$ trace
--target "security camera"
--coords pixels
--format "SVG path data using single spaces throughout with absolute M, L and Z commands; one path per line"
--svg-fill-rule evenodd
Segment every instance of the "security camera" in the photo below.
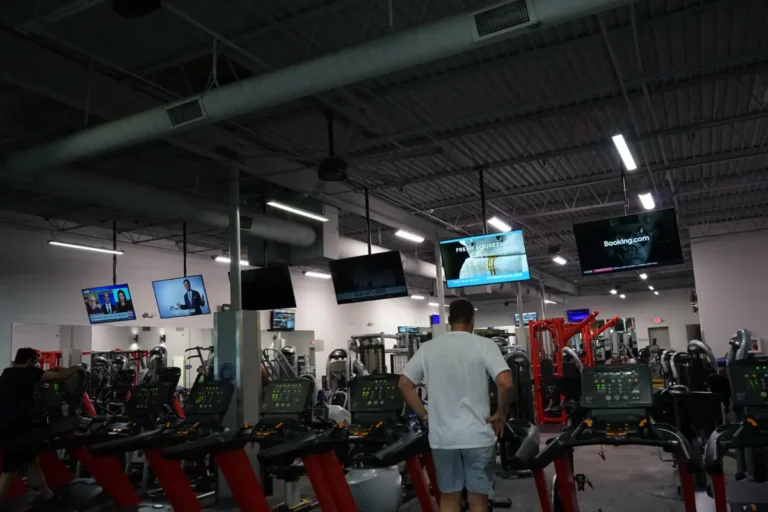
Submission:
M 504 304 L 505 307 L 508 307 L 509 305 L 509 301 L 505 301 Z

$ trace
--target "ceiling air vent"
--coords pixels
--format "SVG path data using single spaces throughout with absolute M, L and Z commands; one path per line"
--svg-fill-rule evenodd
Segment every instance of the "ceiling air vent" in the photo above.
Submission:
M 202 120 L 205 116 L 199 98 L 192 98 L 194 99 L 185 100 L 179 103 L 174 104 L 166 109 L 169 119 L 173 128 L 179 127 Z
M 535 22 L 532 10 L 530 8 L 530 0 L 514 0 L 497 5 L 471 14 L 475 21 L 474 32 L 475 40 L 477 41 L 497 36 L 532 24 Z

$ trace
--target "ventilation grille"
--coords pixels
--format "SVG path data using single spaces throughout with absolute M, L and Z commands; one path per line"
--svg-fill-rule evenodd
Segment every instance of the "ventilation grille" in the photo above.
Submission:
M 148 332 L 152 330 L 152 329 L 153 328 L 144 326 L 143 328 L 142 326 L 142 331 L 144 332 Z
M 177 104 L 166 109 L 171 124 L 174 128 L 198 121 L 205 117 L 200 103 L 198 98 L 193 99 Z
M 514 0 L 473 14 L 475 23 L 476 39 L 478 40 L 495 36 L 500 34 L 532 23 L 531 14 L 529 9 L 527 0 Z

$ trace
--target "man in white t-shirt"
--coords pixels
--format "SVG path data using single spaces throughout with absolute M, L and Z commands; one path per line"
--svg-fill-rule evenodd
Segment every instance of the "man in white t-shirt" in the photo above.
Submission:
M 493 488 L 496 437 L 502 437 L 513 387 L 511 372 L 498 347 L 492 340 L 474 335 L 474 306 L 466 298 L 451 302 L 449 313 L 450 332 L 425 343 L 407 364 L 399 380 L 399 388 L 407 403 L 429 428 L 429 438 L 437 474 L 437 483 L 441 493 L 440 512 L 459 512 L 462 490 L 467 488 L 470 512 L 488 512 L 488 498 Z M 495 414 L 490 416 L 488 374 L 495 380 L 499 393 L 499 406 Z M 426 383 L 429 399 L 429 416 L 414 386 L 422 382 Z

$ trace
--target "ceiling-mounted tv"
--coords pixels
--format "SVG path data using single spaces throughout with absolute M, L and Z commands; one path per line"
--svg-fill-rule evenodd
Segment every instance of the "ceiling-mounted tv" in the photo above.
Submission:
M 573 227 L 582 274 L 587 275 L 626 271 L 650 267 L 683 264 L 683 257 L 675 210 L 667 209 L 639 213 L 625 216 L 578 224 Z
M 530 279 L 530 274 L 522 230 L 486 235 L 440 241 L 440 248 L 447 287 L 454 288 L 503 283 Z
M 391 251 L 356 257 L 329 261 L 329 267 L 338 304 L 344 304 L 408 296 L 408 292 L 401 257 L 399 251 Z
M 161 320 L 162 319 L 210 314 L 210 306 L 202 275 L 180 277 L 152 282 Z
M 89 318 L 90 324 L 96 324 L 123 321 L 135 320 L 136 317 L 131 294 L 127 284 L 120 284 L 84 289 L 82 291 L 85 305 Z
M 567 321 L 571 323 L 575 323 L 580 322 L 587 318 L 590 314 L 590 309 L 577 309 L 575 310 L 567 310 L 566 313 L 567 317 Z
M 241 271 L 242 308 L 251 311 L 256 311 L 276 309 L 288 309 L 297 307 L 289 267 L 284 265 L 280 265 Z

